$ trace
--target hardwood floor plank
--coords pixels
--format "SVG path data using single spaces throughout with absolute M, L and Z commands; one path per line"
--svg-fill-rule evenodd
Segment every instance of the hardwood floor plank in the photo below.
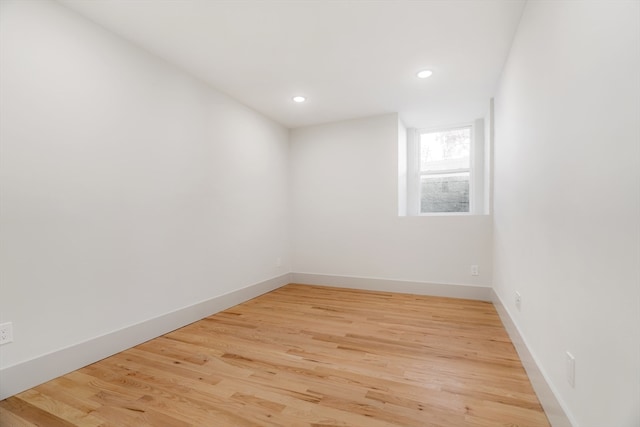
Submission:
M 0 402 L 0 425 L 13 427 L 50 426 L 163 426 L 172 427 L 205 426 L 324 427 L 328 426 L 399 427 L 520 426 L 541 427 L 550 426 L 494 307 L 488 302 L 291 284 L 66 375 Z
M 24 401 L 47 412 L 54 413 L 64 420 L 76 426 L 87 427 L 98 427 L 104 425 L 104 420 L 93 416 L 80 408 L 76 408 L 58 399 L 53 398 L 36 390 L 29 390 L 19 394 L 19 398 Z
M 0 402 L 0 405 L 3 409 L 13 413 L 17 416 L 38 426 L 63 427 L 67 427 L 74 426 L 74 424 L 65 420 L 57 414 L 55 414 L 39 408 L 22 399 L 18 396 L 14 396 Z
M 6 409 L 4 404 L 0 402 L 0 426 L 23 427 L 38 427 L 37 425 L 22 418 L 17 414 Z

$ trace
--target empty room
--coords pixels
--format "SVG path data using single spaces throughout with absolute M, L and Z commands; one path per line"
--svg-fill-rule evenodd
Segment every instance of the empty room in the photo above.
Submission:
M 0 0 L 0 427 L 114 426 L 459 427 L 640 427 L 640 0 Z

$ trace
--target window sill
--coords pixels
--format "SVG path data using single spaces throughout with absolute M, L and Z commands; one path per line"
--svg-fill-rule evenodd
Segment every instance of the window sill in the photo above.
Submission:
M 398 215 L 399 217 L 416 218 L 437 217 L 486 217 L 491 216 L 491 214 L 485 213 L 449 212 L 451 213 L 443 212 L 441 213 L 425 213 L 413 215 Z

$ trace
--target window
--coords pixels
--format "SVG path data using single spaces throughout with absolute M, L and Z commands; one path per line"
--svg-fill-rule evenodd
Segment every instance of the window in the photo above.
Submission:
M 419 166 L 419 213 L 470 212 L 471 145 L 471 126 L 420 133 L 419 144 L 420 161 Z
M 399 134 L 399 216 L 487 214 L 489 204 L 486 199 L 488 192 L 486 187 L 490 181 L 488 159 L 485 155 L 487 148 L 485 144 L 485 119 L 479 119 L 471 123 L 443 128 L 429 129 L 407 129 Z

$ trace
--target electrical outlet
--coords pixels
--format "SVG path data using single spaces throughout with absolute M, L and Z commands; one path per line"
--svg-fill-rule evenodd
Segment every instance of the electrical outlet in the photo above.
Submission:
M 4 323 L 0 324 L 0 345 L 12 342 L 13 340 L 13 331 L 12 322 L 6 322 L 8 323 Z
M 522 299 L 520 294 L 518 293 L 520 292 L 515 292 L 515 304 L 517 309 L 519 310 L 521 309 L 521 305 Z
M 471 275 L 474 276 L 479 276 L 479 269 L 478 265 L 471 265 Z
M 282 267 L 282 259 L 281 257 L 277 257 L 276 259 L 275 266 L 278 267 Z
M 575 387 L 575 357 L 568 351 L 566 351 L 566 364 L 567 376 L 567 380 L 571 387 Z

